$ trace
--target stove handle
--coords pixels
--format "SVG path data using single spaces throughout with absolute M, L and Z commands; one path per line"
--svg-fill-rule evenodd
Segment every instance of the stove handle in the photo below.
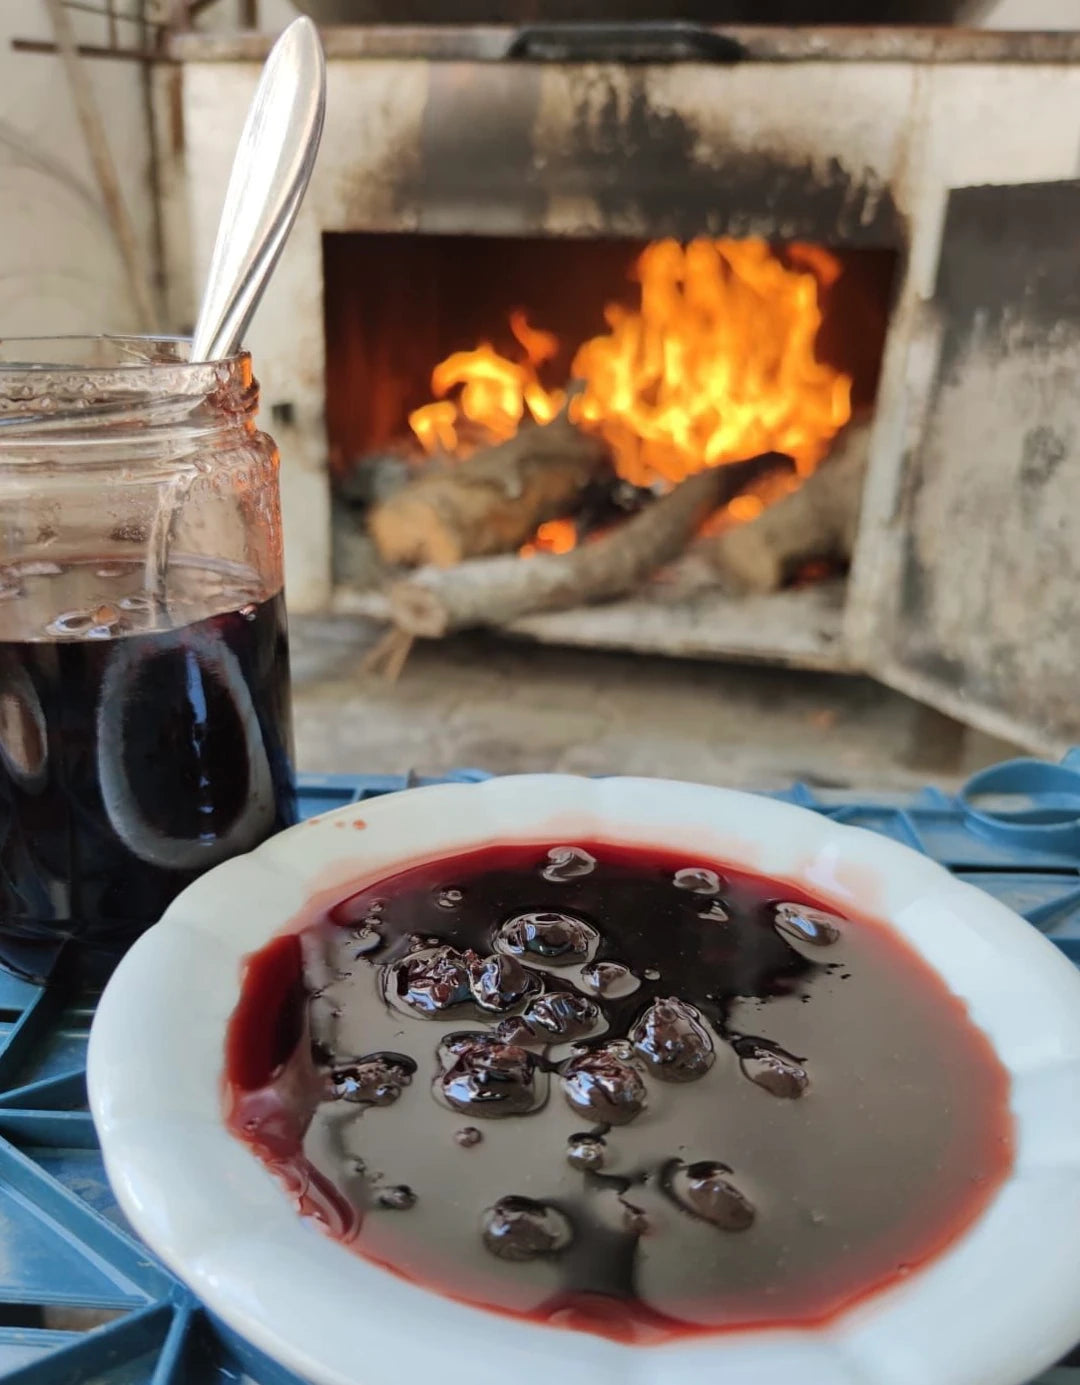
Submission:
M 737 63 L 747 56 L 744 47 L 731 37 L 702 26 L 678 22 L 631 23 L 577 23 L 530 25 L 519 28 L 509 44 L 505 57 L 512 60 L 572 63 L 659 63 L 682 62 Z

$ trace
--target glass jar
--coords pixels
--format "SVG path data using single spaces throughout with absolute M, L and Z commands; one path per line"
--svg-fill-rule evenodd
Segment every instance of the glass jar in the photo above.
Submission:
M 100 337 L 0 341 L 0 965 L 40 980 L 62 967 L 96 980 L 194 877 L 296 820 L 277 449 L 254 425 L 259 393 L 247 354 L 212 364 L 188 364 L 182 341 Z

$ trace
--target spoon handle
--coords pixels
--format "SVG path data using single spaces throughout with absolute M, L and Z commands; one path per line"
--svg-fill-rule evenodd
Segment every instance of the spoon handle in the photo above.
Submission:
M 324 121 L 326 82 L 325 57 L 314 23 L 303 16 L 289 25 L 276 42 L 265 65 L 242 132 L 230 176 L 208 276 L 193 339 L 190 360 L 197 362 L 227 358 L 237 350 L 293 223 L 314 164 Z

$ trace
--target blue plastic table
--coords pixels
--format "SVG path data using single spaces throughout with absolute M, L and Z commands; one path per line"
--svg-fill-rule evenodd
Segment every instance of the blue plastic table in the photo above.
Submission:
M 210 1318 L 186 1289 L 158 1264 L 128 1229 L 107 1185 L 86 1102 L 84 1059 L 92 1007 L 83 1000 L 0 976 L 0 1379 L 25 1385 L 208 1385 L 245 1378 L 257 1385 L 295 1385 L 295 1379 Z M 1080 756 L 1071 756 L 1062 767 L 1016 761 L 977 777 L 957 799 L 929 789 L 913 797 L 869 800 L 798 785 L 778 796 L 841 821 L 872 829 L 927 854 L 1020 912 L 1080 965 Z M 301 783 L 302 809 L 307 816 L 428 781 L 390 776 L 307 777 Z M 1062 1367 L 1043 1378 L 1043 1385 L 1080 1385 L 1080 1357 L 1076 1368 Z M 111 1320 L 88 1331 L 78 1331 L 79 1310 Z M 463 770 L 449 778 L 468 781 L 485 776 Z

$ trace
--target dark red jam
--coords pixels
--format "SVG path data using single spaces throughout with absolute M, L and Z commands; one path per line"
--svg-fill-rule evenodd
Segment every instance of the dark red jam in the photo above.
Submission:
M 101 984 L 120 956 L 186 886 L 221 859 L 250 849 L 296 820 L 285 603 L 282 592 L 264 601 L 244 600 L 244 586 L 223 585 L 218 573 L 181 569 L 177 599 L 161 614 L 140 585 L 143 565 L 103 559 L 88 563 L 39 564 L 55 573 L 30 579 L 29 610 L 64 611 L 63 600 L 73 606 L 29 639 L 2 638 L 18 625 L 24 595 L 20 570 L 0 567 L 0 966 L 36 980 L 48 979 L 62 945 L 66 964 L 90 985 Z M 95 578 L 117 587 L 115 603 L 88 609 L 78 601 Z M 218 613 L 184 620 L 206 603 Z
M 886 926 L 847 916 L 789 884 L 673 852 L 589 841 L 572 845 L 499 845 L 409 869 L 310 913 L 249 960 L 227 1040 L 227 1100 L 230 1125 L 281 1177 L 302 1209 L 363 1256 L 431 1289 L 499 1311 L 642 1343 L 742 1326 L 818 1324 L 938 1255 L 986 1206 L 1010 1168 L 1014 1149 L 1007 1076 L 984 1036 L 935 973 Z

